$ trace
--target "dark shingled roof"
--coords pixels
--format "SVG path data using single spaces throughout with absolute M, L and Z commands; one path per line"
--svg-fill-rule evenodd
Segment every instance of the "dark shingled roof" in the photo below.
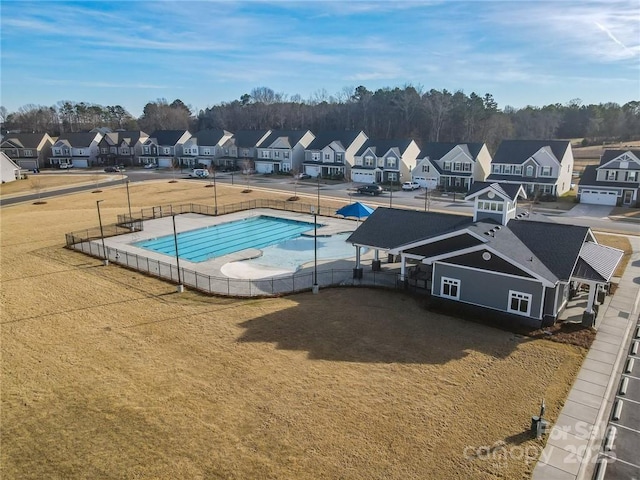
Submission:
M 442 142 L 428 142 L 422 149 L 418 157 L 419 158 L 424 158 L 427 156 L 431 159 L 438 160 L 446 155 L 457 146 L 466 146 L 473 159 L 475 159 L 484 145 L 483 143 L 464 143 Z
M 66 140 L 72 147 L 86 147 L 90 146 L 92 141 L 99 135 L 97 132 L 76 132 L 74 133 L 66 133 L 62 134 L 58 137 L 58 141 L 62 140 Z
M 109 137 L 116 145 L 120 145 L 126 138 L 129 145 L 133 146 L 137 143 L 141 136 L 149 137 L 146 133 L 140 130 L 134 131 L 127 131 L 120 130 L 105 134 L 105 137 Z
M 20 133 L 16 134 L 12 133 L 13 134 L 7 134 L 3 140 L 3 144 L 6 141 L 10 142 L 19 148 L 36 149 L 46 134 L 44 133 Z
M 262 128 L 261 130 L 240 130 L 235 132 L 233 137 L 235 141 L 235 145 L 239 148 L 254 148 L 262 137 L 270 131 Z
M 320 150 L 331 144 L 332 142 L 336 141 L 341 144 L 344 149 L 348 148 L 361 132 L 361 131 L 339 131 L 323 131 L 319 133 L 307 148 L 307 150 Z
M 157 130 L 151 134 L 150 137 L 156 139 L 158 145 L 163 146 L 172 146 L 176 145 L 178 141 L 184 134 L 187 130 Z
M 263 148 L 267 148 L 279 138 L 284 137 L 288 138 L 291 149 L 295 146 L 309 130 L 273 130 L 270 134 L 258 147 Z
M 626 149 L 606 149 L 603 153 L 601 157 L 600 166 L 605 164 L 623 154 L 629 152 L 636 156 L 640 160 L 640 150 Z
M 569 280 L 583 244 L 587 237 L 589 227 L 560 224 L 523 220 L 511 220 L 507 226 L 529 249 L 543 263 L 561 280 Z
M 570 142 L 566 140 L 503 140 L 500 144 L 493 158 L 492 163 L 499 164 L 521 164 L 533 155 L 543 147 L 550 147 L 553 154 L 560 163 L 565 153 L 570 147 Z
M 206 130 L 201 130 L 194 134 L 193 137 L 196 137 L 199 146 L 213 146 L 217 145 L 222 138 L 226 135 L 231 135 L 231 133 L 225 130 L 221 129 L 204 129 Z
M 450 214 L 378 207 L 346 241 L 353 243 L 383 249 L 389 249 L 442 234 L 446 232 L 455 230 L 472 223 L 471 217 Z
M 374 140 L 368 139 L 355 155 L 360 157 L 369 148 L 371 148 L 377 156 L 381 156 L 388 152 L 392 148 L 398 148 L 401 155 L 408 148 L 412 141 L 411 139 L 389 140 Z

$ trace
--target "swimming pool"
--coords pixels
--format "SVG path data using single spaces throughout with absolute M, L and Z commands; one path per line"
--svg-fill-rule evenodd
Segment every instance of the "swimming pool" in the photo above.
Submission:
M 177 236 L 179 257 L 194 262 L 201 262 L 250 248 L 261 249 L 300 237 L 302 233 L 310 231 L 314 228 L 314 223 L 261 215 L 180 233 Z M 158 238 L 134 243 L 135 246 L 172 256 L 176 256 L 175 241 L 173 234 Z

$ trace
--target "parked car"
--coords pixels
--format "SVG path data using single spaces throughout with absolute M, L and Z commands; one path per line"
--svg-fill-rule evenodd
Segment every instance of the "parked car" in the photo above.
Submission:
M 310 179 L 311 177 L 309 174 L 305 173 L 300 173 L 296 175 L 293 177 L 301 180 L 306 179 Z
M 120 168 L 117 166 L 108 166 L 104 168 L 105 173 L 106 172 L 120 172 Z
M 417 190 L 421 188 L 419 184 L 416 182 L 404 182 L 402 185 L 402 190 L 410 191 Z
M 369 185 L 364 185 L 357 188 L 357 192 L 361 194 L 378 195 L 382 194 L 384 189 L 380 186 L 376 184 L 367 184 Z
M 62 169 L 68 169 L 73 168 L 73 164 L 71 163 L 60 163 L 59 168 Z
M 158 168 L 156 167 L 158 166 L 154 163 L 146 163 L 143 168 L 148 169 Z
M 209 177 L 209 173 L 208 170 L 204 169 L 194 169 L 189 173 L 189 177 L 198 178 L 205 178 Z

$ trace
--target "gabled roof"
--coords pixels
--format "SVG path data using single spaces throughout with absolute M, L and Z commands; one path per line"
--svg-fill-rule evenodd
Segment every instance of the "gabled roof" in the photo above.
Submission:
M 412 210 L 394 209 L 383 207 L 378 207 L 357 230 L 351 234 L 347 241 L 356 244 L 385 249 L 389 249 L 442 234 L 446 232 L 456 230 L 473 222 L 471 217 L 434 212 L 424 212 Z
M 379 157 L 387 153 L 391 148 L 397 149 L 398 153 L 402 156 L 413 140 L 409 139 L 391 140 L 374 140 L 368 139 L 354 156 L 361 156 L 365 153 L 367 149 L 370 149 Z
M 292 148 L 299 143 L 303 136 L 309 132 L 309 130 L 274 130 L 276 131 L 271 131 L 270 135 L 262 142 L 257 146 L 260 148 L 268 148 L 275 142 L 281 138 L 285 138 L 291 148 Z
M 270 131 L 262 129 L 263 130 L 240 130 L 235 132 L 233 136 L 235 143 L 238 148 L 251 148 L 256 147 L 258 143 L 263 136 Z
M 65 141 L 69 145 L 74 148 L 85 147 L 89 147 L 96 137 L 101 134 L 97 132 L 76 132 L 74 133 L 66 133 L 62 134 L 58 137 L 57 141 Z
M 186 130 L 155 130 L 150 136 L 150 138 L 154 138 L 158 145 L 167 146 L 173 146 L 177 144 L 177 143 L 184 134 L 189 132 Z
M 479 195 L 480 195 L 486 191 L 492 190 L 499 195 L 510 200 L 515 200 L 519 197 L 526 198 L 526 193 L 521 184 L 515 184 L 491 182 L 474 182 L 468 192 L 465 198 L 466 200 L 474 198 Z
M 573 275 L 582 279 L 600 282 L 608 282 L 611 278 L 624 253 L 622 250 L 617 249 L 592 242 L 585 242 L 582 247 L 579 259 L 574 270 Z
M 608 149 L 603 152 L 599 166 L 600 168 L 620 156 L 626 153 L 630 153 L 638 159 L 640 159 L 640 150 L 626 150 Z
M 104 135 L 104 139 L 108 139 L 115 145 L 119 145 L 125 140 L 129 146 L 133 146 L 139 141 L 140 137 L 149 137 L 146 133 L 140 130 L 134 131 L 129 131 L 120 130 L 108 133 Z
M 570 141 L 566 140 L 503 140 L 500 144 L 492 160 L 493 164 L 521 164 L 541 149 L 548 146 L 556 159 L 560 164 L 566 152 L 571 146 Z
M 587 238 L 589 231 L 588 227 L 524 220 L 513 219 L 506 225 L 539 260 L 543 263 L 561 280 L 568 281 L 571 275 L 583 244 Z
M 203 146 L 213 146 L 217 145 L 223 137 L 232 135 L 231 133 L 225 130 L 221 129 L 204 129 L 206 130 L 201 130 L 194 134 L 193 137 L 197 138 L 198 145 Z
M 340 143 L 345 150 L 349 147 L 362 131 L 339 131 L 323 131 L 319 133 L 306 149 L 309 150 L 321 150 L 335 141 L 336 142 Z
M 17 134 L 13 133 L 6 135 L 2 142 L 2 145 L 5 146 L 5 142 L 9 142 L 15 147 L 19 148 L 36 149 L 40 144 L 44 136 L 48 134 L 44 133 L 19 133 Z
M 480 151 L 484 145 L 483 143 L 464 143 L 442 142 L 428 142 L 422 149 L 418 157 L 419 158 L 423 158 L 428 157 L 432 160 L 439 160 L 445 156 L 457 146 L 466 147 L 469 153 L 473 159 L 476 159 Z

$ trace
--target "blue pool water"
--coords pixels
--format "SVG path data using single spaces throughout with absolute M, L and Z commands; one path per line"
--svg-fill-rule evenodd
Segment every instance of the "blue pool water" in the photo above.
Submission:
M 300 237 L 303 232 L 307 232 L 315 228 L 313 223 L 266 216 L 257 216 L 181 233 L 177 234 L 179 257 L 194 262 L 200 262 L 250 248 L 261 249 Z M 160 238 L 138 242 L 133 245 L 171 256 L 176 256 L 174 235 L 169 235 Z M 313 238 L 307 240 L 313 244 Z

